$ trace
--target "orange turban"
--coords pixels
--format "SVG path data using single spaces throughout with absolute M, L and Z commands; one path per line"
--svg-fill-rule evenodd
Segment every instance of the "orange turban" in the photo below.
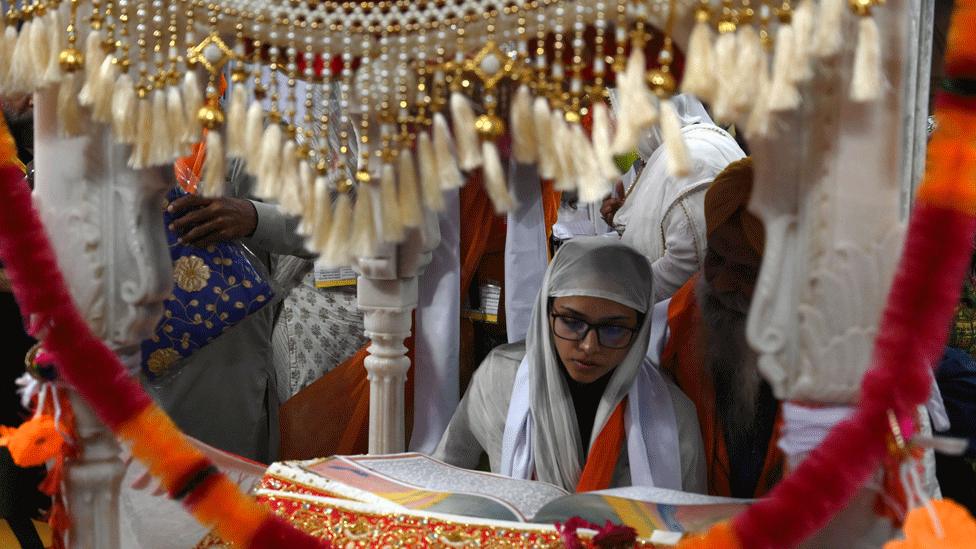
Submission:
M 748 211 L 747 208 L 753 185 L 753 166 L 751 157 L 746 157 L 730 164 L 716 176 L 705 196 L 705 215 L 707 234 L 710 235 L 719 227 L 730 221 L 739 223 L 750 246 L 762 256 L 764 245 L 764 231 L 761 221 Z

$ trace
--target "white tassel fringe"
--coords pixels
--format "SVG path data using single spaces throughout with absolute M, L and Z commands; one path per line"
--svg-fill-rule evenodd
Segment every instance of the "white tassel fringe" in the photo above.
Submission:
M 421 203 L 420 192 L 418 188 L 416 170 L 412 153 L 409 148 L 404 147 L 400 151 L 398 158 L 398 174 L 399 178 L 398 199 L 398 207 L 401 221 L 404 227 L 411 228 L 419 227 L 423 223 L 424 219 Z
M 228 156 L 235 158 L 239 158 L 244 157 L 246 152 L 245 143 L 245 122 L 247 115 L 246 109 L 247 91 L 243 84 L 239 83 L 234 85 L 228 113 L 226 118 L 227 122 L 227 148 Z M 259 104 L 256 100 L 255 104 Z
M 782 25 L 778 28 L 775 42 L 776 46 L 774 54 L 771 79 L 770 93 L 768 102 L 769 112 L 781 112 L 796 109 L 800 101 L 800 96 L 795 84 L 791 78 L 791 67 L 794 43 L 793 32 L 791 25 Z
M 417 158 L 424 204 L 427 208 L 435 212 L 441 212 L 444 207 L 443 195 L 438 177 L 436 157 L 430 137 L 427 133 L 421 131 L 417 143 Z
M 684 93 L 693 94 L 703 101 L 708 102 L 713 102 L 715 92 L 712 41 L 712 32 L 708 21 L 697 21 L 689 38 L 689 44 L 685 64 L 685 70 L 680 90 Z
M 551 179 L 555 178 L 557 157 L 555 146 L 554 137 L 551 133 L 551 114 L 547 100 L 543 97 L 536 97 L 533 104 L 533 128 L 536 133 L 535 140 L 538 145 L 537 150 L 539 176 L 543 179 Z
M 454 145 L 446 119 L 441 113 L 435 113 L 433 121 L 433 144 L 441 188 L 447 190 L 460 188 L 464 182 L 460 173 L 454 153 Z
M 478 136 L 475 124 L 475 116 L 471 105 L 467 98 L 459 92 L 453 92 L 450 97 L 450 104 L 453 126 L 453 133 L 457 147 L 458 163 L 462 170 L 469 171 L 481 166 L 482 160 L 478 143 Z
M 667 154 L 667 165 L 669 173 L 675 177 L 686 177 L 690 171 L 690 165 L 689 154 L 681 130 L 681 124 L 674 106 L 668 99 L 661 103 L 661 130 L 663 143 Z
M 535 163 L 538 157 L 538 143 L 535 128 L 533 122 L 533 110 L 531 94 L 527 86 L 522 84 L 516 93 L 510 109 L 510 125 L 513 142 L 512 147 L 512 153 L 516 161 L 522 164 L 530 164 Z
M 207 131 L 206 142 L 206 150 L 201 185 L 201 191 L 204 196 L 209 197 L 217 197 L 222 196 L 224 192 L 225 170 L 225 158 L 223 150 L 222 138 L 219 129 L 215 129 Z
M 514 201 L 508 190 L 506 180 L 497 148 L 491 140 L 484 140 L 481 153 L 484 161 L 483 167 L 484 183 L 487 193 L 493 204 L 496 213 L 504 214 L 512 210 L 514 206 Z
M 879 30 L 872 16 L 861 16 L 859 23 L 858 35 L 850 91 L 850 99 L 859 102 L 867 102 L 877 100 L 880 95 L 882 79 Z

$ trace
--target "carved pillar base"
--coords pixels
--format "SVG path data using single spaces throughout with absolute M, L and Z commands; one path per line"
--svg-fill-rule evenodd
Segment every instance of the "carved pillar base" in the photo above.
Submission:
M 403 341 L 411 334 L 412 314 L 417 302 L 417 278 L 379 280 L 360 277 L 358 289 L 359 306 L 364 312 L 365 333 L 372 341 L 365 363 L 370 390 L 369 454 L 378 454 L 402 452 L 405 448 L 405 412 L 404 401 L 406 376 L 410 363 Z
M 72 549 L 116 549 L 120 547 L 119 534 L 119 490 L 125 463 L 119 458 L 120 448 L 113 435 L 98 419 L 77 393 L 70 391 L 70 398 L 75 416 L 80 453 L 78 457 L 67 464 L 66 480 L 68 488 L 67 495 L 68 510 L 71 521 L 68 546 Z

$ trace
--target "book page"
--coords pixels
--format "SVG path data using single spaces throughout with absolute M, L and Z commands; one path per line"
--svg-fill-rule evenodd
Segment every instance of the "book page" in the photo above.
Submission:
M 360 456 L 340 458 L 364 467 L 379 474 L 388 479 L 425 490 L 463 495 L 473 495 L 499 502 L 512 509 L 518 520 L 525 521 L 532 517 L 549 501 L 565 496 L 567 492 L 556 486 L 541 482 L 520 480 L 494 474 L 468 470 L 452 466 L 421 454 L 410 453 L 385 456 Z M 470 514 L 457 511 L 443 510 L 460 514 Z
M 739 499 L 709 496 L 651 487 L 626 487 L 565 496 L 544 506 L 534 518 L 535 522 L 550 522 L 564 521 L 573 516 L 577 516 L 594 523 L 601 525 L 608 521 L 633 527 L 641 537 L 649 538 L 656 532 L 700 532 L 718 522 L 728 519 L 745 509 L 753 501 Z

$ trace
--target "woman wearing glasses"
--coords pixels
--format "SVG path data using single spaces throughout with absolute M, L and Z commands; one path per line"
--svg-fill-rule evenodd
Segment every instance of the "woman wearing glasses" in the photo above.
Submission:
M 702 443 L 693 404 L 645 357 L 651 329 L 652 273 L 646 258 L 625 244 L 595 237 L 573 239 L 560 248 L 550 264 L 532 314 L 526 342 L 497 347 L 479 367 L 434 456 L 460 467 L 475 468 L 486 453 L 492 471 L 518 478 L 546 481 L 573 492 L 632 485 L 651 486 L 703 493 L 706 483 Z

